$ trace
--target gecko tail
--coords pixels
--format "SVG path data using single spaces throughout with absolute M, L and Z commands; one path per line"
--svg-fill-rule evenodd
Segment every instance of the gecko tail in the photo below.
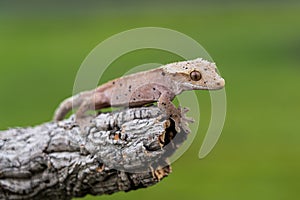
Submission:
M 66 99 L 62 102 L 60 104 L 57 109 L 56 109 L 54 114 L 53 121 L 59 121 L 63 120 L 66 115 L 73 109 L 75 109 L 79 107 L 87 97 L 91 95 L 92 92 L 90 91 L 85 91 L 87 92 L 82 92 L 74 96 L 72 96 Z

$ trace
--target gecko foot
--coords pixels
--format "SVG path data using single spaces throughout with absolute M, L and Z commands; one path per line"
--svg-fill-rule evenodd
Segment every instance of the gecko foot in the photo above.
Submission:
M 86 133 L 86 131 L 87 133 L 86 128 L 90 127 L 90 126 L 92 122 L 92 120 L 94 117 L 90 115 L 89 116 L 79 117 L 76 116 L 75 122 L 77 123 L 80 128 L 82 132 L 82 133 Z
M 185 108 L 179 107 L 177 109 L 178 113 L 174 114 L 171 115 L 171 117 L 175 122 L 175 128 L 177 132 L 180 132 L 182 128 L 184 132 L 188 133 L 192 132 L 191 131 L 189 127 L 189 123 L 193 123 L 195 121 L 191 118 L 186 116 L 186 114 L 189 110 L 190 109 L 183 107 Z

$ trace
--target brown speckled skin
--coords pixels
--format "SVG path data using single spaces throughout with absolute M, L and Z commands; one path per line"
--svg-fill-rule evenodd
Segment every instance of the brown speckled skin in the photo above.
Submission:
M 198 59 L 168 64 L 155 69 L 134 74 L 115 79 L 106 83 L 91 91 L 83 92 L 67 99 L 61 103 L 54 116 L 54 120 L 57 121 L 62 120 L 67 113 L 73 108 L 78 108 L 76 115 L 76 119 L 79 120 L 83 117 L 86 111 L 99 109 L 109 107 L 133 107 L 140 106 L 158 101 L 158 107 L 177 122 L 178 122 L 181 115 L 180 110 L 175 107 L 171 101 L 175 98 L 175 96 L 186 90 L 214 90 L 223 88 L 225 84 L 225 80 L 218 75 L 215 64 L 199 58 Z M 196 81 L 192 80 L 190 74 L 194 71 L 201 73 L 201 79 Z

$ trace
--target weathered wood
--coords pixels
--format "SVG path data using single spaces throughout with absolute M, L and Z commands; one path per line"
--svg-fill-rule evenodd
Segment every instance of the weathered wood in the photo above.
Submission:
M 167 164 L 167 159 L 186 138 L 188 130 L 176 133 L 172 120 L 164 118 L 158 107 L 142 107 L 122 110 L 110 113 L 103 113 L 94 118 L 86 129 L 82 130 L 74 121 L 73 115 L 68 119 L 58 123 L 50 122 L 35 127 L 23 128 L 16 128 L 0 132 L 0 199 L 70 199 L 74 197 L 81 197 L 87 194 L 96 195 L 109 194 L 119 191 L 128 191 L 150 186 L 157 183 L 171 172 L 171 167 Z

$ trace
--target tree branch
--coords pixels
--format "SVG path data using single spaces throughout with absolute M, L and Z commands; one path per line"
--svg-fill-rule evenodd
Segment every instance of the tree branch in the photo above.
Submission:
M 147 187 L 157 183 L 171 172 L 171 168 L 168 164 L 167 158 L 171 156 L 180 144 L 186 139 L 188 131 L 183 131 L 176 133 L 173 121 L 165 118 L 158 108 L 153 106 L 127 109 L 110 113 L 102 113 L 92 120 L 90 125 L 83 130 L 75 123 L 73 115 L 68 119 L 58 123 L 50 122 L 35 127 L 23 128 L 16 128 L 0 132 L 0 199 L 70 199 L 74 197 L 81 197 L 87 194 L 96 195 L 109 194 L 119 191 L 128 191 Z

